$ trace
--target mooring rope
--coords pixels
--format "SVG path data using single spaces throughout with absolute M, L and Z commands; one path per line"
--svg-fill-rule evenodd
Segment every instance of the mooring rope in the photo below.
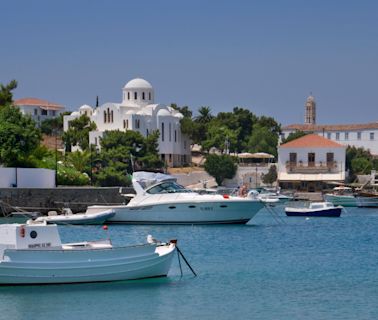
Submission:
M 180 254 L 184 261 L 187 265 L 191 271 L 194 275 L 195 276 L 197 276 L 196 272 L 193 269 L 185 257 L 181 251 L 176 244 L 177 253 L 178 252 Z
M 279 223 L 286 224 L 286 223 L 282 217 L 280 217 L 278 213 L 274 210 L 272 206 L 266 203 L 264 203 L 264 206 L 267 210 L 272 216 L 277 223 Z

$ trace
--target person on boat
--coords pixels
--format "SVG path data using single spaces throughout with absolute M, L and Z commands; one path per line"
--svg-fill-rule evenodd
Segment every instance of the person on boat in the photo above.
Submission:
M 247 195 L 247 187 L 244 183 L 239 189 L 239 191 L 238 195 L 241 197 L 246 197 Z

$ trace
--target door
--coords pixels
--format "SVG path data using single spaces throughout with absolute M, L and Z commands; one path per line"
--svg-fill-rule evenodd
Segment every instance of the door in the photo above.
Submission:
M 315 153 L 308 153 L 308 166 L 311 167 L 315 167 Z

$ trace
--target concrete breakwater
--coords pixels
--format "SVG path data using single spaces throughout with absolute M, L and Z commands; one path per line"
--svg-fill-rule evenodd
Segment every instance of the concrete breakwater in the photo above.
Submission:
M 6 215 L 12 212 L 20 210 L 25 211 L 35 211 L 45 213 L 52 210 L 59 211 L 64 207 L 69 207 L 74 213 L 85 211 L 88 205 L 122 204 L 128 201 L 122 194 L 135 193 L 133 188 L 119 187 L 105 187 L 101 188 L 95 187 L 59 187 L 57 188 L 0 188 L 0 215 Z

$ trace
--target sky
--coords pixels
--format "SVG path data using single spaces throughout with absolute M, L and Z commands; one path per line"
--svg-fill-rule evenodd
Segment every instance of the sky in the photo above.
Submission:
M 0 83 L 5 84 L 16 78 L 19 87 L 14 91 L 14 98 L 35 97 L 62 104 L 69 110 L 75 110 L 85 103 L 94 106 L 98 95 L 100 104 L 107 102 L 122 102 L 122 86 L 132 79 L 140 76 L 150 82 L 155 89 L 155 102 L 165 104 L 176 103 L 180 106 L 188 105 L 196 113 L 201 106 L 209 106 L 214 114 L 223 111 L 231 111 L 236 106 L 248 109 L 257 115 L 271 116 L 284 125 L 304 122 L 304 103 L 311 92 L 317 101 L 317 124 L 332 124 L 364 123 L 378 121 L 378 1 L 321 0 L 313 1 L 291 0 L 241 1 L 205 0 L 101 1 L 67 0 L 63 1 L 43 0 L 0 0 L 1 15 L 0 24 Z

